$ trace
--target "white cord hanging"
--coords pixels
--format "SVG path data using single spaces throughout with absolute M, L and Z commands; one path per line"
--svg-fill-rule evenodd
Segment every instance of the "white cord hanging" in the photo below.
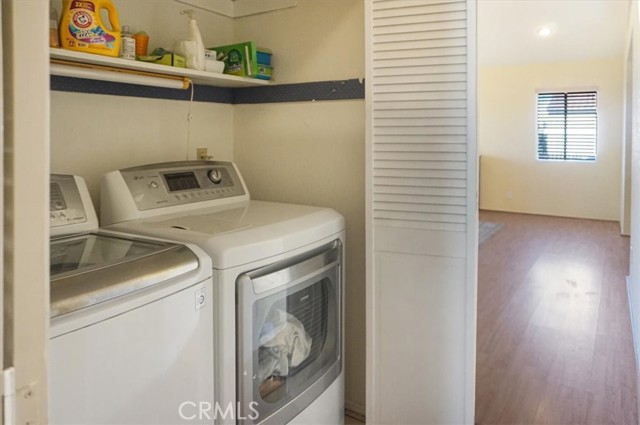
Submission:
M 191 84 L 191 91 L 188 112 L 187 117 L 186 122 L 187 120 L 187 129 L 186 146 L 185 159 L 189 161 L 190 141 L 190 134 L 191 122 L 193 117 L 192 112 L 192 108 L 194 96 L 194 84 Z

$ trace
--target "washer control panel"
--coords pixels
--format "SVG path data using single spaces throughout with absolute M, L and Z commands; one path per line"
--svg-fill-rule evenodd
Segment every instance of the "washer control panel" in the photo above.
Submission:
M 75 180 L 72 175 L 51 175 L 50 182 L 50 228 L 81 223 L 87 222 L 87 215 Z
M 215 161 L 190 161 L 184 162 L 156 164 L 119 170 L 139 211 L 184 204 L 242 196 L 245 192 L 241 179 L 232 163 Z

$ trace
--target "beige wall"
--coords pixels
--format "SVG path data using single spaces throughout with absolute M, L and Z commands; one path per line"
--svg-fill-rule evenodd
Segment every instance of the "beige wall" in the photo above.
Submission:
M 191 106 L 191 123 L 186 122 L 190 107 L 189 101 L 180 101 L 61 92 L 53 91 L 51 95 L 51 169 L 53 173 L 82 175 L 87 181 L 95 206 L 99 207 L 99 184 L 102 173 L 115 169 L 148 163 L 182 160 L 195 158 L 196 147 L 207 147 L 216 160 L 233 160 L 233 105 L 195 102 Z M 90 111 L 95 120 L 83 118 L 77 111 Z
M 234 158 L 243 172 L 253 198 L 332 207 L 345 216 L 347 233 L 346 266 L 346 408 L 364 415 L 365 393 L 365 281 L 364 254 L 365 250 L 364 219 L 364 101 L 358 100 L 250 105 L 236 105 Z M 300 0 L 295 8 L 236 20 L 235 34 L 237 39 L 255 40 L 258 45 L 272 48 L 275 80 L 278 84 L 287 83 L 359 78 L 364 77 L 364 0 Z
M 234 28 L 236 40 L 254 40 L 258 46 L 271 48 L 273 52 L 274 82 L 279 84 L 288 83 L 335 80 L 364 77 L 364 0 L 299 0 L 298 5 L 294 8 L 237 19 Z
M 480 208 L 484 209 L 610 220 L 618 220 L 620 215 L 623 93 L 623 59 L 487 68 L 481 69 L 479 75 L 479 153 L 482 157 L 480 172 Z M 538 161 L 536 157 L 536 93 L 540 90 L 578 90 L 595 88 L 598 92 L 598 143 L 597 159 L 594 163 Z
M 175 40 L 186 39 L 188 35 L 188 20 L 186 16 L 180 14 L 180 10 L 193 9 L 196 13 L 197 23 L 205 46 L 227 44 L 233 42 L 233 32 L 234 20 L 224 17 L 169 0 L 114 0 L 117 5 L 121 24 L 131 25 L 132 30 L 137 31 L 143 30 L 148 33 L 150 50 L 159 46 L 172 50 Z

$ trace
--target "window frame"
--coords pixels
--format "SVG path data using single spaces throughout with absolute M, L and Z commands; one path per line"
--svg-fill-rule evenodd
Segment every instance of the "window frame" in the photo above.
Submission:
M 575 88 L 565 89 L 561 88 L 547 89 L 542 89 L 536 90 L 535 95 L 535 157 L 537 161 L 552 163 L 566 163 L 570 162 L 586 164 L 592 164 L 598 161 L 599 146 L 598 142 L 599 132 L 599 116 L 598 99 L 601 92 L 595 87 L 584 87 L 582 88 Z M 593 158 L 584 159 L 574 158 L 567 158 L 565 153 L 565 158 L 541 158 L 539 150 L 540 145 L 539 130 L 540 120 L 539 107 L 540 95 L 546 95 L 561 94 L 568 95 L 582 93 L 595 93 L 595 136 L 593 145 L 594 151 Z M 565 109 L 565 117 L 568 116 Z M 566 129 L 564 135 L 566 141 Z

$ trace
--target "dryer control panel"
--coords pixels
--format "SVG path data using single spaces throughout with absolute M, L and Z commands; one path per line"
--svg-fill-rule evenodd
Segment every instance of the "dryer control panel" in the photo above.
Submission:
M 138 210 L 142 211 L 158 208 L 243 196 L 245 192 L 240 176 L 232 163 L 215 161 L 187 161 L 183 162 L 162 163 L 130 168 L 120 170 L 123 179 L 126 184 Z

